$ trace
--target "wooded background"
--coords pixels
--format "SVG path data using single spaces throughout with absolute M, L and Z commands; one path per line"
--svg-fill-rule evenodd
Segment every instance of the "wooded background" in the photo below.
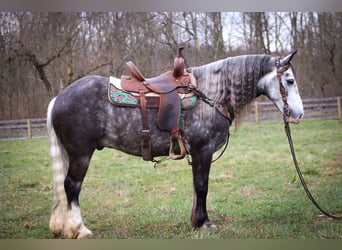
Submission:
M 85 12 L 61 13 L 53 12 L 41 13 L 19 12 L 1 12 L 0 20 L 0 119 L 14 119 L 40 117 L 45 117 L 49 100 L 74 81 L 89 74 L 109 75 L 118 76 L 128 73 L 125 63 L 131 59 L 147 77 L 151 77 L 171 68 L 176 50 L 178 46 L 185 46 L 184 55 L 188 66 L 197 66 L 234 55 L 263 53 L 277 55 L 284 55 L 294 50 L 298 51 L 294 61 L 300 91 L 303 98 L 314 97 L 325 97 L 342 95 L 342 13 L 292 12 L 223 13 L 187 12 L 149 12 L 137 13 L 119 12 L 91 13 Z

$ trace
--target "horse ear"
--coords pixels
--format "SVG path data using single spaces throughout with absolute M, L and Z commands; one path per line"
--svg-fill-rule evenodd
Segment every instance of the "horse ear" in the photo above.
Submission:
M 287 56 L 281 59 L 280 61 L 280 65 L 288 65 L 290 61 L 291 61 L 293 57 L 297 52 L 298 51 L 295 51 L 293 52 Z

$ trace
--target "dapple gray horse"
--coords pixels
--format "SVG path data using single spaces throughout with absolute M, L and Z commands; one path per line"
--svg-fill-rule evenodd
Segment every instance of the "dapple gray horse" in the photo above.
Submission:
M 80 208 L 79 195 L 93 152 L 104 147 L 109 147 L 136 156 L 141 156 L 140 142 L 142 126 L 140 109 L 115 106 L 108 101 L 107 94 L 109 78 L 92 75 L 78 80 L 68 87 L 50 102 L 48 109 L 47 125 L 48 129 L 52 162 L 55 198 L 50 221 L 50 229 L 54 234 L 67 238 L 78 238 L 89 237 L 93 233 L 83 224 Z M 282 112 L 284 104 L 280 93 L 276 70 L 275 57 L 268 55 L 243 55 L 213 62 L 209 64 L 191 68 L 198 87 L 205 95 L 216 103 L 227 106 L 233 106 L 235 115 L 255 98 L 261 95 L 266 95 Z M 209 175 L 213 153 L 224 145 L 229 136 L 230 122 L 214 108 L 201 101 L 194 109 L 184 111 L 184 136 L 187 152 L 191 155 L 194 191 L 193 196 L 193 206 L 191 214 L 191 223 L 194 228 L 211 228 L 216 226 L 209 220 L 206 205 Z M 286 89 L 291 119 L 297 124 L 302 117 L 304 112 L 301 98 L 299 94 L 291 60 L 294 53 L 280 59 L 280 67 L 289 67 L 282 75 L 282 81 Z M 157 126 L 157 110 L 148 108 L 149 126 L 153 143 L 152 150 L 154 157 L 168 155 L 169 149 L 169 133 L 160 130 Z

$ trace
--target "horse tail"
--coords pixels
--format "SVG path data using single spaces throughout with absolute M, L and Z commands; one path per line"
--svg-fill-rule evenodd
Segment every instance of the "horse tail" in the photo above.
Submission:
M 53 178 L 54 187 L 55 195 L 55 207 L 62 205 L 62 207 L 67 207 L 67 202 L 66 195 L 64 187 L 64 181 L 66 177 L 69 165 L 69 157 L 64 147 L 61 143 L 56 133 L 53 125 L 52 118 L 53 113 L 52 111 L 55 103 L 56 97 L 50 101 L 48 108 L 47 117 L 47 125 L 48 135 L 50 146 L 50 154 L 52 162 Z

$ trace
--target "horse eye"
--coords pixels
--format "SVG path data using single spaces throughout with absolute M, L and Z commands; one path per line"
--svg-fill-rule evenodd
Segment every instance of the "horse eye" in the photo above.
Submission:
M 292 84 L 294 83 L 294 79 L 287 79 L 287 83 L 291 85 Z

